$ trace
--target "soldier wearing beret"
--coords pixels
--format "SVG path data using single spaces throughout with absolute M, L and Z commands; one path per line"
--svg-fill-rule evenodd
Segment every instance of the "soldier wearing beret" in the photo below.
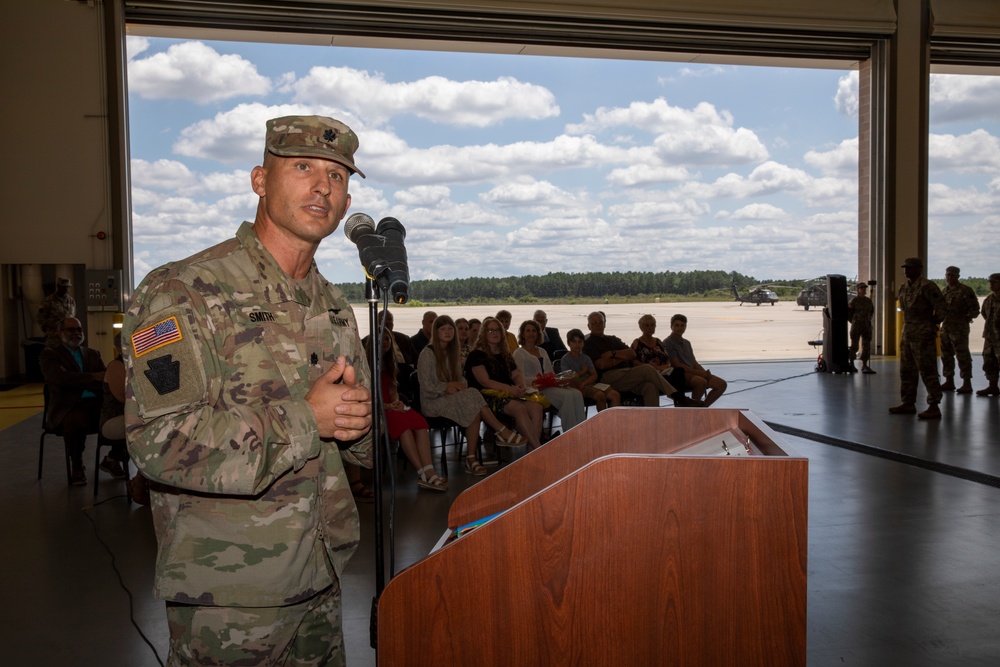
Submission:
M 1000 377 L 1000 273 L 993 273 L 988 278 L 991 292 L 984 300 L 982 306 L 982 315 L 985 321 L 983 335 L 984 339 L 983 358 L 983 370 L 989 382 L 989 387 L 976 392 L 977 396 L 1000 396 L 1000 386 L 998 386 L 998 377 Z
M 349 176 L 362 173 L 353 162 L 359 139 L 349 127 L 331 118 L 310 116 L 269 119 L 263 163 L 251 171 L 251 186 L 259 199 L 254 223 L 244 222 L 233 239 L 151 272 L 137 290 L 124 324 L 128 388 L 125 413 L 128 444 L 133 460 L 151 483 L 151 502 L 158 543 L 154 593 L 167 602 L 171 665 L 302 664 L 345 665 L 341 616 L 341 576 L 359 540 L 359 519 L 344 470 L 344 461 L 370 466 L 370 378 L 353 313 L 342 293 L 321 276 L 313 259 L 321 241 L 335 230 L 350 206 Z
M 945 271 L 946 287 L 941 291 L 947 304 L 947 309 L 940 331 L 942 371 L 945 380 L 941 387 L 943 391 L 955 391 L 959 394 L 971 394 L 972 360 L 969 345 L 970 324 L 979 316 L 980 310 L 979 299 L 971 288 L 959 281 L 960 269 L 954 266 L 948 266 Z M 956 356 L 958 360 L 959 371 L 963 382 L 957 389 L 954 380 Z
M 918 374 L 923 381 L 927 394 L 928 408 L 918 414 L 918 419 L 941 419 L 939 405 L 942 395 L 937 365 L 936 344 L 938 325 L 944 318 L 946 305 L 943 295 L 937 285 L 923 277 L 923 260 L 912 256 L 906 259 L 902 266 L 907 280 L 899 288 L 898 299 L 903 315 L 903 323 L 900 347 L 900 390 L 902 401 L 900 405 L 888 409 L 891 414 L 917 414 L 915 406 L 918 386 Z

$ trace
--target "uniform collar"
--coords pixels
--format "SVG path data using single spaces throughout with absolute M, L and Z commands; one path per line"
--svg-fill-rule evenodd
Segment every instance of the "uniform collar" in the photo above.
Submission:
M 338 310 L 338 306 L 327 300 L 327 282 L 321 275 L 314 260 L 305 278 L 298 281 L 291 279 L 281 268 L 272 255 L 263 245 L 254 230 L 253 223 L 243 222 L 235 236 L 248 254 L 257 270 L 260 291 L 268 302 L 276 304 L 291 301 L 310 307 L 314 307 L 324 310 Z

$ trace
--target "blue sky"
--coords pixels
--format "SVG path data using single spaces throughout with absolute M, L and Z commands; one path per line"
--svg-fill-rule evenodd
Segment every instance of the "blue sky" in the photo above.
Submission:
M 163 262 L 179 259 L 233 235 L 243 219 L 252 219 L 257 202 L 249 186 L 249 170 L 260 163 L 265 119 L 292 113 L 317 113 L 342 119 L 360 135 L 361 147 L 355 159 L 369 178 L 351 178 L 352 212 L 365 212 L 377 220 L 390 215 L 404 222 L 412 279 L 592 271 L 722 269 L 774 280 L 857 273 L 857 74 L 851 71 L 697 65 L 653 62 L 381 50 L 129 37 L 129 95 L 136 281 Z M 1000 77 L 936 76 L 932 79 L 929 273 L 939 275 L 947 264 L 958 264 L 966 275 L 983 276 L 1000 269 L 1000 141 Z M 334 283 L 363 280 L 355 249 L 340 232 L 322 244 L 316 261 Z

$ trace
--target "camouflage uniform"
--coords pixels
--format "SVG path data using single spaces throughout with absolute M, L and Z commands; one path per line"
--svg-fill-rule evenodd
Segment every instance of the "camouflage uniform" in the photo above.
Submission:
M 234 238 L 185 260 L 156 269 L 139 286 L 125 320 L 127 382 L 126 421 L 129 450 L 140 471 L 152 481 L 152 508 L 158 545 L 154 594 L 167 601 L 172 639 L 182 643 L 193 617 L 218 636 L 228 664 L 260 664 L 251 654 L 273 634 L 252 622 L 276 607 L 324 608 L 331 627 L 304 638 L 310 642 L 326 636 L 341 642 L 339 580 L 359 540 L 359 520 L 341 458 L 370 467 L 370 435 L 341 451 L 335 441 L 322 441 L 305 396 L 315 381 L 342 355 L 356 368 L 358 382 L 370 387 L 370 373 L 364 358 L 353 312 L 341 293 L 320 275 L 314 263 L 304 280 L 290 280 L 259 241 L 250 223 L 244 223 Z M 193 654 L 182 658 L 197 661 L 200 644 L 173 644 Z M 230 632 L 247 640 L 242 647 L 226 641 Z
M 938 373 L 935 344 L 938 328 L 937 323 L 942 320 L 947 306 L 940 289 L 936 284 L 921 276 L 913 282 L 905 281 L 899 289 L 898 298 L 903 314 L 903 324 L 900 348 L 900 393 L 904 404 L 916 403 L 918 376 L 923 380 L 927 393 L 928 404 L 935 405 L 940 402 L 942 395 Z
M 860 347 L 860 359 L 863 365 L 867 366 L 870 356 L 873 331 L 872 322 L 874 315 L 874 305 L 871 299 L 865 295 L 857 294 L 848 305 L 848 318 L 850 322 L 850 338 L 849 361 L 853 365 Z
M 983 352 L 983 371 L 991 385 L 996 385 L 1000 379 L 1000 300 L 995 293 L 991 293 L 983 300 L 981 314 L 985 321 L 983 332 L 984 343 Z
M 74 298 L 68 294 L 60 296 L 56 293 L 52 293 L 45 298 L 38 310 L 36 318 L 37 323 L 45 334 L 45 344 L 47 348 L 55 349 L 61 345 L 60 331 L 66 318 L 75 317 L 76 309 L 76 303 Z
M 972 376 L 972 360 L 969 345 L 970 323 L 979 316 L 980 308 L 979 301 L 972 289 L 966 285 L 960 283 L 953 286 L 947 284 L 942 293 L 947 304 L 947 310 L 941 326 L 941 337 L 942 375 L 947 379 L 953 378 L 955 371 L 955 358 L 957 357 L 961 379 L 969 380 Z

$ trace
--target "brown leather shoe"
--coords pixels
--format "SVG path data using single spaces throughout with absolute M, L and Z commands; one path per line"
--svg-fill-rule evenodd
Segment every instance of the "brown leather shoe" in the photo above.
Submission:
M 945 382 L 941 384 L 941 391 L 955 391 L 956 387 L 952 378 L 949 377 Z
M 917 411 L 914 404 L 910 403 L 904 403 L 897 406 L 891 407 L 887 411 L 891 414 L 901 414 L 905 415 L 912 414 L 916 414 Z
M 971 383 L 967 379 L 960 388 L 956 389 L 956 394 L 972 394 L 973 390 Z
M 918 419 L 925 420 L 941 419 L 942 414 L 937 404 L 930 404 L 926 410 L 918 414 Z

